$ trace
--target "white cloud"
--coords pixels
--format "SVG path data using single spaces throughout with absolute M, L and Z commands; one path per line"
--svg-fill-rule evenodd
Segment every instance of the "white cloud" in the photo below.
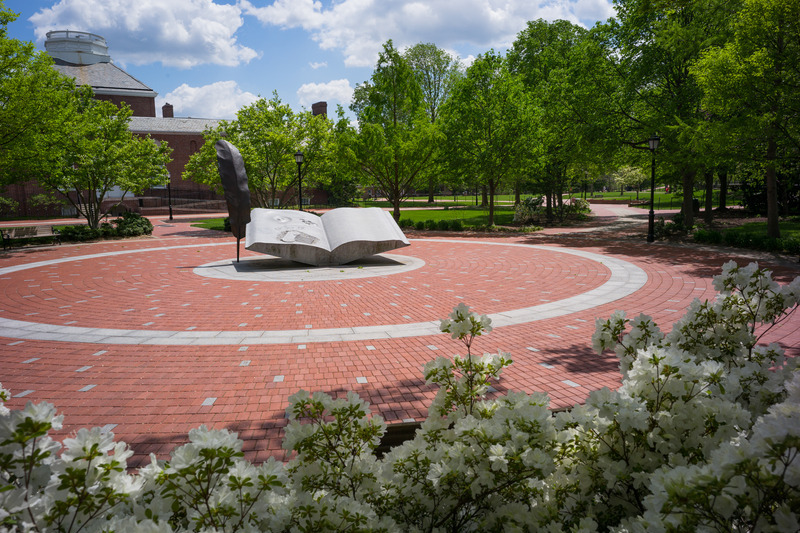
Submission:
M 103 36 L 107 41 L 111 58 L 120 63 L 145 64 L 160 62 L 166 66 L 187 68 L 206 63 L 228 66 L 233 66 L 248 62 L 258 56 L 256 50 L 237 44 L 236 33 L 243 23 L 240 7 L 233 5 L 218 4 L 211 0 L 61 0 L 50 8 L 44 8 L 29 18 L 34 25 L 36 38 L 42 41 L 48 31 L 68 29 L 92 32 Z
M 524 29 L 527 22 L 541 18 L 548 20 L 564 19 L 576 23 L 604 20 L 614 14 L 610 0 L 566 0 L 555 2 L 548 0 L 463 0 L 456 2 L 421 2 L 417 0 L 372 1 L 368 0 L 343 0 L 325 5 L 317 0 L 276 0 L 264 7 L 256 7 L 248 0 L 239 0 L 239 4 L 245 14 L 254 16 L 264 24 L 288 28 L 301 28 L 308 32 L 323 50 L 341 50 L 346 66 L 369 67 L 374 65 L 382 44 L 392 38 L 396 47 L 401 48 L 421 42 L 435 42 L 439 47 L 458 50 L 466 46 L 481 49 L 508 47 L 513 42 L 518 32 Z
M 336 103 L 341 104 L 344 108 L 348 107 L 352 99 L 353 89 L 348 79 L 340 79 L 338 80 L 333 80 L 327 83 L 308 83 L 303 85 L 298 89 L 297 94 L 299 102 L 302 106 L 309 107 L 313 103 L 320 101 L 325 101 L 329 104 L 329 108 L 333 108 Z
M 199 87 L 192 87 L 186 84 L 181 85 L 162 97 L 156 97 L 156 106 L 159 110 L 163 104 L 167 102 L 173 105 L 175 116 L 185 117 L 233 119 L 237 111 L 242 107 L 253 103 L 259 99 L 257 95 L 241 90 L 235 81 L 222 81 Z
M 308 64 L 311 68 L 315 70 L 321 68 L 328 67 L 327 62 L 312 62 Z
M 473 65 L 471 64 L 476 60 L 476 56 L 472 55 L 468 55 L 467 57 L 461 58 L 460 59 L 462 65 L 465 71 L 469 66 Z

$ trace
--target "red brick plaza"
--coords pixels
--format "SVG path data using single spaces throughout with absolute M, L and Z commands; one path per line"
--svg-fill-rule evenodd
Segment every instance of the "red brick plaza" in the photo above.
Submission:
M 352 389 L 389 423 L 424 420 L 435 389 L 425 384 L 420 368 L 431 359 L 463 352 L 463 345 L 436 331 L 438 323 L 460 301 L 493 318 L 495 330 L 475 342 L 477 352 L 509 351 L 514 362 L 495 387 L 499 391 L 547 392 L 555 409 L 583 402 L 591 390 L 619 385 L 618 365 L 612 355 L 597 356 L 590 347 L 596 319 L 624 309 L 630 318 L 642 312 L 652 316 L 666 332 L 694 300 L 714 298 L 711 279 L 729 259 L 746 265 L 754 258 L 729 250 L 645 243 L 641 224 L 631 226 L 633 233 L 614 230 L 612 217 L 599 219 L 599 231 L 507 236 L 410 233 L 411 246 L 391 252 L 387 263 L 326 269 L 270 267 L 269 258 L 242 250 L 242 264 L 234 266 L 235 240 L 228 235 L 192 228 L 188 221 L 154 219 L 154 238 L 17 249 L 0 254 L 0 382 L 13 393 L 7 406 L 20 409 L 28 400 L 53 402 L 66 419 L 60 438 L 82 427 L 104 426 L 135 449 L 134 465 L 146 462 L 151 451 L 163 458 L 198 425 L 235 430 L 243 440 L 247 459 L 258 462 L 272 455 L 282 460 L 281 442 L 288 396 L 302 389 L 340 395 Z M 794 315 L 766 334 L 765 341 L 781 343 L 790 355 L 800 355 L 800 315 Z M 784 283 L 800 273 L 795 262 L 760 256 L 759 264 L 773 268 L 776 278 Z

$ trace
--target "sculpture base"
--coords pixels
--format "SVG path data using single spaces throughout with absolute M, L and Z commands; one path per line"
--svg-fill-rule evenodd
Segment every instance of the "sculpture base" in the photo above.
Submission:
M 420 258 L 386 253 L 366 257 L 344 265 L 314 267 L 282 258 L 269 256 L 243 257 L 240 262 L 228 259 L 207 264 L 194 268 L 193 272 L 199 276 L 236 281 L 292 282 L 297 281 L 319 281 L 340 280 L 377 277 L 404 273 L 423 267 L 426 263 Z

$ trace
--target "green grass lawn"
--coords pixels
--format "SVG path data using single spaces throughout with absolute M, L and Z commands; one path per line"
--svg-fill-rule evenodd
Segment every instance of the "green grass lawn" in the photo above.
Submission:
M 725 230 L 724 233 L 732 232 L 733 233 L 761 235 L 766 235 L 767 231 L 767 222 L 752 222 L 736 227 Z M 794 219 L 785 221 L 779 223 L 781 239 L 791 239 L 800 240 L 800 219 Z
M 667 193 L 662 190 L 656 190 L 654 197 L 654 210 L 669 209 L 678 209 L 682 207 L 683 198 L 681 194 Z M 611 192 L 587 194 L 587 199 L 597 198 L 633 201 L 637 199 L 636 191 L 627 191 L 623 193 L 619 191 L 609 191 Z M 650 197 L 649 190 L 639 192 L 638 201 L 646 201 L 649 203 L 637 207 L 648 210 Z M 705 199 L 703 191 L 696 191 L 693 196 L 700 201 L 700 208 L 704 210 L 705 204 Z M 719 191 L 715 189 L 712 201 L 712 208 L 719 207 Z M 734 205 L 737 200 L 729 195 L 728 205 Z M 583 197 L 580 195 L 573 195 L 577 197 Z
M 767 238 L 767 222 L 754 222 L 731 228 L 720 230 L 701 228 L 697 229 L 693 235 L 694 240 L 701 243 L 722 244 L 736 247 L 774 252 L 783 252 L 800 255 L 800 219 L 794 218 L 779 223 L 781 238 Z
M 682 204 L 682 195 L 664 192 L 663 190 L 656 190 L 654 197 L 655 201 L 654 210 L 671 209 L 680 209 Z M 457 196 L 455 200 L 453 196 L 442 196 L 438 195 L 434 197 L 435 203 L 430 207 L 475 207 L 475 196 Z M 618 191 L 587 193 L 587 199 L 600 198 L 614 200 L 637 201 L 637 191 L 626 191 L 622 193 Z M 422 207 L 432 205 L 427 203 L 427 196 L 408 198 L 400 207 Z M 363 207 L 392 207 L 388 201 L 369 201 L 357 200 L 356 205 Z M 511 205 L 514 201 L 514 194 L 500 194 L 495 196 L 495 205 Z M 649 189 L 638 192 L 638 201 L 650 201 Z M 696 191 L 695 196 L 701 203 L 701 209 L 704 208 L 704 195 L 703 191 Z M 564 198 L 570 197 L 583 198 L 582 192 L 577 191 L 570 195 L 565 193 Z M 719 191 L 714 191 L 713 208 L 719 207 L 718 198 Z M 646 210 L 649 209 L 649 203 L 638 207 Z M 730 198 L 729 205 L 736 199 Z M 532 195 L 524 194 L 522 198 Z
M 410 220 L 414 223 L 421 221 L 433 220 L 438 222 L 440 220 L 460 220 L 465 227 L 475 227 L 488 225 L 488 208 L 460 207 L 456 209 L 441 209 L 443 208 L 420 210 L 401 210 L 401 220 Z M 512 207 L 495 207 L 495 225 L 512 225 L 514 212 Z M 192 227 L 224 231 L 224 218 L 212 218 L 193 223 Z
M 447 197 L 437 196 L 433 205 L 427 203 L 427 197 L 423 198 L 411 199 L 401 202 L 401 209 L 404 208 L 414 207 L 418 208 L 428 206 L 441 208 L 446 206 L 449 207 L 470 206 L 474 205 L 474 199 L 459 197 L 457 201 L 453 201 L 453 197 Z M 361 207 L 374 207 L 391 208 L 392 204 L 389 201 L 357 200 L 354 205 Z
M 224 231 L 224 218 L 212 218 L 194 222 L 191 226 L 205 229 L 209 229 L 213 230 Z
M 435 202 L 431 207 L 457 207 L 461 206 L 466 207 L 475 207 L 475 197 L 459 195 L 455 197 L 449 196 L 436 195 L 434 198 Z M 428 196 L 419 196 L 409 198 L 401 203 L 401 209 L 404 207 L 423 207 L 431 205 L 427 203 Z M 392 207 L 391 203 L 387 201 L 358 200 L 354 203 L 361 207 Z M 512 194 L 499 194 L 495 196 L 495 205 L 504 204 L 509 205 L 513 204 L 515 196 Z M 522 195 L 523 198 L 531 195 Z
M 401 211 L 401 226 L 403 220 L 410 220 L 415 223 L 422 221 L 433 220 L 437 222 L 440 220 L 460 220 L 465 227 L 471 227 L 484 226 L 488 225 L 489 211 L 487 208 L 463 207 L 464 208 L 450 209 L 414 210 Z M 513 208 L 509 207 L 497 207 L 496 205 L 494 215 L 494 225 L 511 225 L 513 220 L 514 212 Z

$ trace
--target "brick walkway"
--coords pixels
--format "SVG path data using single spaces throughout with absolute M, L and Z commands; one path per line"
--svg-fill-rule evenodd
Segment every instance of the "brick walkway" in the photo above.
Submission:
M 644 243 L 641 223 L 632 222 L 635 233 L 601 231 L 621 216 L 642 211 L 619 211 L 599 212 L 601 232 L 583 233 L 587 228 L 550 230 L 531 236 L 506 236 L 409 233 L 411 246 L 391 252 L 401 264 L 391 275 L 362 276 L 379 267 L 347 268 L 321 276 L 299 268 L 288 279 L 242 279 L 209 273 L 217 263 L 236 257 L 232 237 L 191 227 L 187 221 L 157 219 L 154 238 L 20 249 L 0 254 L 0 382 L 13 393 L 9 408 L 21 408 L 27 400 L 53 402 L 66 419 L 62 437 L 84 426 L 105 426 L 135 449 L 134 465 L 152 452 L 164 459 L 175 445 L 185 441 L 188 430 L 201 424 L 238 431 L 248 459 L 260 462 L 269 456 L 284 457 L 280 447 L 288 396 L 301 389 L 340 395 L 351 389 L 366 399 L 388 423 L 422 420 L 435 391 L 421 378 L 421 365 L 436 356 L 460 353 L 461 345 L 435 329 L 438 322 L 460 301 L 493 318 L 496 330 L 476 342 L 477 351 L 509 351 L 514 361 L 496 389 L 548 392 L 553 408 L 583 402 L 590 390 L 619 385 L 616 359 L 590 351 L 595 319 L 622 308 L 631 316 L 648 313 L 667 331 L 694 298 L 712 298 L 711 278 L 728 259 L 751 261 L 726 251 Z M 769 332 L 766 340 L 780 342 L 791 355 L 800 355 L 800 319 L 794 316 Z M 800 273 L 795 263 L 762 260 L 783 282 Z M 243 263 L 266 258 L 242 250 Z

